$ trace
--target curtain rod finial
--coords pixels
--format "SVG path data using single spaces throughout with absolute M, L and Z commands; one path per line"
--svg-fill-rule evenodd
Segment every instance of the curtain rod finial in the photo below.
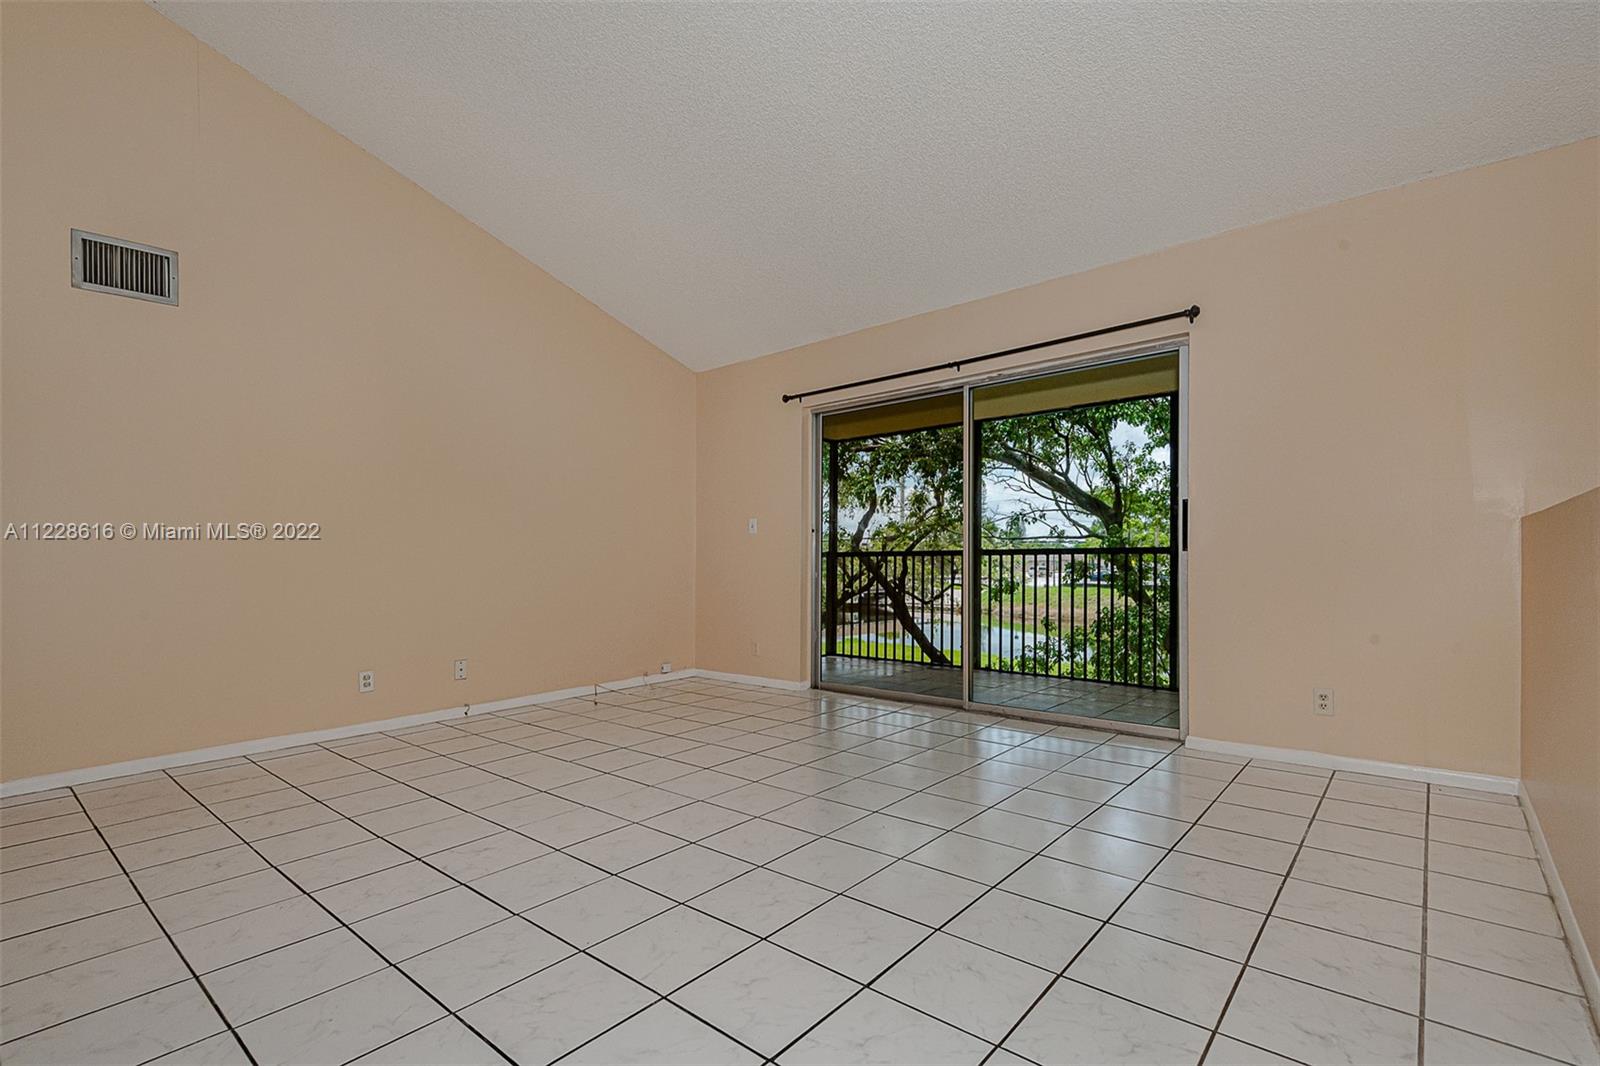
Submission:
M 1197 319 L 1200 313 L 1200 306 L 1196 304 L 1190 307 L 1186 313 L 1191 324 Z

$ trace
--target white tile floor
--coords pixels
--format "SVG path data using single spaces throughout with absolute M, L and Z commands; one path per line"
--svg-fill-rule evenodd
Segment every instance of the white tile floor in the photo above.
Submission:
M 992 1063 L 1596 1063 L 1600 1054 L 1576 974 L 1517 804 L 1507 797 L 1201 755 L 1162 741 L 872 700 L 687 681 L 290 750 L 7 800 L 0 814 L 0 1057 L 8 1063 L 51 1062 Z

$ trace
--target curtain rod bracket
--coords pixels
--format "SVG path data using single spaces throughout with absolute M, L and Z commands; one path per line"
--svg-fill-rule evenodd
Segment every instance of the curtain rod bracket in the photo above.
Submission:
M 1183 310 L 1079 333 L 966 358 L 862 379 L 812 390 L 782 395 L 782 402 L 801 401 L 810 396 L 820 395 L 857 387 L 885 382 L 947 369 L 959 372 L 963 366 L 1075 341 L 1083 340 L 1182 318 L 1193 324 L 1199 316 L 1201 309 L 1197 303 Z

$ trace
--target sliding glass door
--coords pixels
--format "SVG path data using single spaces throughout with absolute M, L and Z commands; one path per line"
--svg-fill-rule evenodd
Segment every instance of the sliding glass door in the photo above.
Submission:
M 962 392 L 821 417 L 820 483 L 821 489 L 819 681 L 832 684 L 959 700 L 965 698 L 961 672 L 964 500 Z
M 1153 730 L 1181 729 L 1182 587 L 1181 348 L 1097 364 L 984 382 L 951 392 L 825 414 L 818 420 L 819 531 L 816 604 L 819 685 L 958 701 L 1018 713 Z

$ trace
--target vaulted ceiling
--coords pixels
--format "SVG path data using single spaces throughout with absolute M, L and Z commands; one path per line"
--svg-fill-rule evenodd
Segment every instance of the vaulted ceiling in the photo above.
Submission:
M 710 368 L 1077 271 L 1397 184 L 1600 133 L 1600 3 L 926 3 L 228 3 L 158 0 L 154 7 L 694 369 Z

